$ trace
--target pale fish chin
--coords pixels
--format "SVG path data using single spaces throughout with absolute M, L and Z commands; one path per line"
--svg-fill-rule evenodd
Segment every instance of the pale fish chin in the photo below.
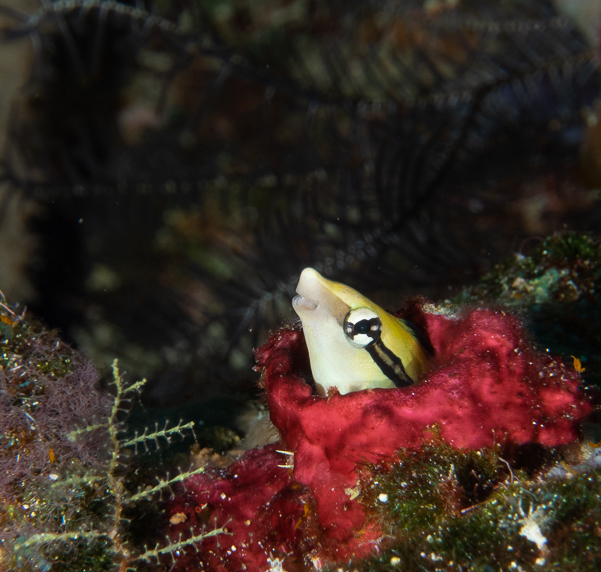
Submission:
M 293 306 L 296 311 L 311 311 L 315 310 L 318 306 L 318 304 L 301 296 L 302 295 L 297 295 L 292 302 Z

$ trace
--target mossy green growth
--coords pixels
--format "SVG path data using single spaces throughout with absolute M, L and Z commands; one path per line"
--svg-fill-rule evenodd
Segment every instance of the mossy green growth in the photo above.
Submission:
M 114 556 L 102 546 L 106 542 L 92 542 L 82 536 L 103 523 L 111 509 L 107 501 L 106 489 L 98 486 L 98 472 L 106 463 L 104 457 L 108 456 L 107 439 L 97 435 L 88 442 L 72 443 L 66 434 L 80 424 L 92 423 L 96 418 L 107 415 L 108 397 L 97 389 L 98 375 L 86 359 L 60 340 L 56 332 L 47 330 L 34 318 L 11 305 L 0 295 L 0 444 L 0 569 L 30 571 L 107 570 L 114 566 Z
M 441 442 L 432 441 L 419 451 L 400 451 L 397 461 L 365 466 L 360 478 L 361 500 L 372 520 L 382 527 L 387 537 L 377 557 L 351 563 L 347 570 L 368 571 L 397 570 L 444 571 L 448 570 L 475 571 L 537 570 L 542 572 L 554 570 L 583 571 L 601 569 L 601 471 L 592 467 L 567 468 L 562 476 L 548 477 L 548 465 L 557 461 L 559 452 L 548 451 L 538 460 L 519 470 L 514 450 L 510 462 L 503 457 L 511 453 L 500 448 L 473 450 L 455 450 Z
M 597 570 L 601 568 L 601 471 L 598 469 L 574 475 L 567 479 L 553 479 L 541 486 L 540 490 L 553 508 L 553 521 L 549 531 L 549 545 L 552 549 L 548 565 L 545 569 L 551 570 L 553 561 L 557 564 L 556 569 L 571 571 Z
M 145 381 L 129 384 L 124 381 L 115 362 L 113 386 L 115 394 L 110 408 L 100 408 L 96 413 L 105 413 L 94 424 L 76 415 L 70 420 L 79 423 L 57 428 L 48 406 L 48 399 L 57 393 L 55 386 L 40 398 L 40 406 L 28 416 L 34 425 L 35 436 L 28 442 L 20 441 L 20 449 L 9 450 L 8 462 L 12 471 L 0 471 L 0 479 L 6 474 L 4 490 L 0 486 L 0 569 L 49 572 L 123 570 L 142 570 L 162 569 L 161 560 L 167 560 L 185 548 L 198 545 L 207 537 L 225 533 L 224 529 L 215 529 L 157 544 L 156 535 L 166 517 L 155 502 L 163 492 L 170 491 L 188 478 L 203 472 L 203 467 L 151 479 L 151 474 L 141 478 L 133 459 L 192 432 L 193 423 L 170 423 L 131 432 L 126 423 L 128 407 L 139 394 Z M 42 462 L 39 454 L 17 474 L 18 462 L 35 444 L 41 452 Z M 76 387 L 74 402 L 83 401 L 82 392 L 89 398 L 95 390 L 89 383 Z M 65 379 L 56 381 L 59 390 L 70 395 L 71 385 Z M 17 405 L 0 402 L 8 413 Z M 148 513 L 154 516 L 153 527 L 145 523 Z M 0 370 L 0 385 L 5 378 Z M 94 373 L 87 382 L 94 382 Z M 82 370 L 79 378 L 86 378 Z
M 109 524 L 112 513 L 110 492 L 99 477 L 94 476 L 80 464 L 73 463 L 71 475 L 53 481 L 47 478 L 28 479 L 20 491 L 16 491 L 19 502 L 10 506 L 6 517 L 10 516 L 12 529 L 30 532 L 29 536 L 22 533 L 12 546 L 12 565 L 15 570 L 26 572 L 44 570 L 55 572 L 67 572 L 73 570 L 105 571 L 115 569 L 115 555 L 109 550 L 105 538 L 88 533 Z M 41 529 L 45 532 L 33 534 Z
M 362 501 L 371 508 L 386 505 L 395 527 L 399 527 L 408 532 L 418 532 L 448 514 L 457 513 L 486 497 L 508 469 L 500 460 L 498 449 L 484 449 L 476 451 L 459 451 L 441 441 L 434 441 L 424 445 L 422 449 L 415 451 L 400 450 L 399 460 L 391 465 L 368 466 L 363 475 L 376 476 L 365 481 L 367 488 L 363 487 Z
M 19 315 L 0 295 L 0 370 L 11 371 L 18 371 L 19 375 L 7 377 L 10 381 L 8 390 L 15 399 L 35 403 L 35 396 L 44 393 L 45 382 L 40 377 L 54 378 L 58 379 L 72 373 L 75 352 L 66 344 L 59 339 L 56 332 L 45 330 L 41 324 L 30 316 Z
M 581 299 L 594 300 L 599 294 L 598 288 L 601 283 L 601 251 L 598 237 L 567 231 L 556 233 L 542 241 L 528 255 L 518 254 L 500 264 L 490 273 L 482 278 L 477 286 L 464 290 L 460 298 L 464 303 L 485 300 L 494 300 L 520 309 L 529 307 L 534 304 L 542 304 L 550 302 L 574 302 Z
M 601 387 L 601 355 L 598 350 L 601 345 L 601 239 L 595 236 L 567 231 L 554 234 L 536 245 L 527 255 L 517 254 L 499 265 L 489 274 L 483 277 L 476 286 L 465 289 L 452 301 L 459 305 L 489 303 L 501 304 L 520 314 L 539 345 L 570 362 L 575 357 L 582 361 L 584 381 Z
M 19 312 L 15 306 L 9 305 L 0 292 L 0 469 L 4 463 L 9 464 L 17 482 L 21 467 L 27 473 L 40 469 L 49 459 L 51 449 L 60 448 L 60 429 L 65 409 L 73 409 L 55 396 L 51 413 L 40 411 L 56 383 L 61 385 L 70 373 L 84 366 L 83 360 L 77 356 L 75 351 L 59 339 L 56 332 L 45 330 L 41 324 L 30 316 Z M 0 475 L 0 489 L 10 478 L 10 471 Z M 46 425 L 51 426 L 50 434 L 44 434 Z

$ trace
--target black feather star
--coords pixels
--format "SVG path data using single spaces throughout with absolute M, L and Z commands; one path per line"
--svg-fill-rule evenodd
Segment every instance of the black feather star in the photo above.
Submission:
M 116 355 L 131 373 L 153 377 L 152 397 L 163 400 L 188 395 L 209 396 L 248 386 L 252 350 L 272 327 L 292 318 L 289 302 L 301 270 L 307 265 L 392 305 L 401 293 L 441 296 L 448 284 L 463 284 L 486 269 L 499 251 L 506 253 L 517 237 L 531 235 L 547 216 L 540 204 L 550 192 L 561 204 L 582 204 L 579 213 L 563 211 L 562 223 L 576 219 L 589 228 L 599 224 L 598 212 L 574 190 L 573 173 L 586 125 L 582 118 L 599 97 L 600 76 L 592 49 L 575 25 L 546 2 L 337 2 L 137 2 L 47 0 L 32 14 L 2 8 L 16 23 L 4 31 L 4 42 L 31 40 L 35 49 L 30 95 L 21 99 L 22 112 L 10 126 L 2 173 L 14 192 L 37 202 L 43 209 L 39 228 L 47 245 L 32 268 L 41 301 L 35 309 L 102 361 L 111 362 Z

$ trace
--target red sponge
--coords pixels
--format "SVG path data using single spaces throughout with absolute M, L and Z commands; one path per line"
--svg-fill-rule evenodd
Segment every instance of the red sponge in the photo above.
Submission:
M 535 352 L 528 343 L 517 319 L 502 311 L 476 309 L 459 318 L 426 312 L 416 302 L 399 317 L 408 318 L 428 335 L 434 351 L 434 368 L 420 384 L 406 388 L 368 390 L 342 395 L 336 393 L 325 397 L 313 396 L 310 386 L 296 372 L 306 370 L 307 356 L 302 331 L 283 330 L 256 352 L 257 362 L 264 370 L 263 377 L 272 419 L 288 449 L 295 452 L 294 478 L 311 489 L 317 500 L 319 519 L 331 537 L 356 545 L 355 534 L 365 520 L 360 506 L 349 498 L 348 489 L 355 485 L 355 466 L 363 461 L 376 462 L 402 448 L 416 448 L 432 435 L 431 429 L 437 424 L 439 436 L 455 447 L 478 448 L 500 442 L 515 444 L 530 442 L 552 447 L 577 439 L 577 422 L 591 412 L 591 405 L 579 389 L 579 375 L 572 367 L 545 353 Z

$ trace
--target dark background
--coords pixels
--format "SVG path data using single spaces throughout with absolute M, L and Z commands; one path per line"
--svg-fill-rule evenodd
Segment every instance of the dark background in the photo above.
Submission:
M 474 281 L 504 257 L 527 250 L 541 238 L 561 228 L 598 232 L 600 223 L 601 133 L 598 123 L 600 77 L 595 27 L 581 28 L 576 21 L 594 22 L 586 2 L 569 16 L 553 3 L 540 1 L 402 2 L 297 1 L 179 1 L 98 6 L 2 2 L 3 141 L 0 226 L 0 286 L 12 300 L 24 303 L 105 369 L 116 356 L 131 378 L 150 377 L 145 402 L 160 405 L 221 398 L 243 401 L 256 393 L 252 351 L 272 329 L 294 318 L 289 304 L 301 269 L 311 265 L 330 278 L 348 283 L 392 310 L 415 293 L 442 300 Z

